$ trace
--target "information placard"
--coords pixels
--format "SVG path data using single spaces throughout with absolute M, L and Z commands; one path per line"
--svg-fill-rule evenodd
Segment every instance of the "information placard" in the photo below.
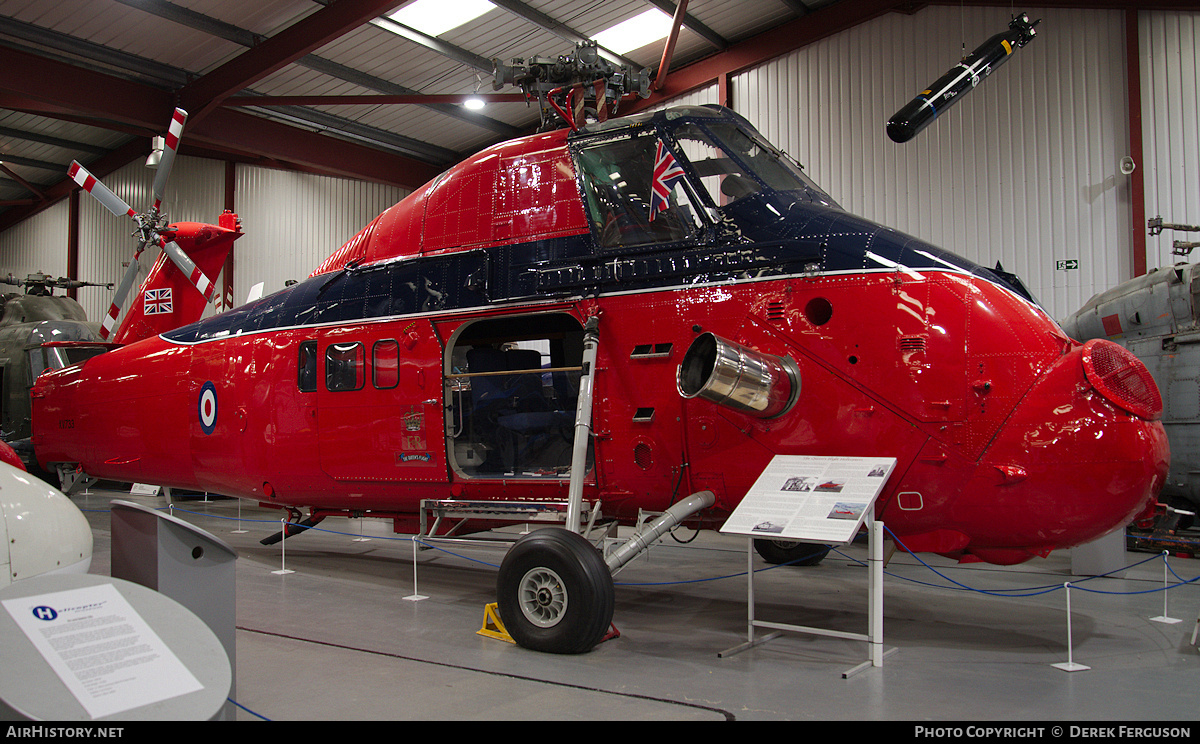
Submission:
M 829 544 L 845 544 L 853 540 L 895 466 L 897 459 L 882 457 L 833 457 L 776 455 L 723 526 L 720 532 L 768 539 L 791 540 Z
M 4 600 L 3 605 L 19 627 L 63 683 L 93 719 L 203 689 L 201 684 L 116 588 L 113 584 L 101 584 L 70 590 Z

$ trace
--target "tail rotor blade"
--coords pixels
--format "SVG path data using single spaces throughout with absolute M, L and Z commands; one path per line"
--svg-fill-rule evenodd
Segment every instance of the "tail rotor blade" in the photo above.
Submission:
M 76 161 L 73 161 L 68 170 L 69 177 L 98 200 L 104 206 L 117 216 L 123 216 L 134 217 L 137 213 L 119 197 L 105 186 Z
M 129 267 L 123 276 L 114 295 L 113 301 L 107 314 L 101 324 L 100 335 L 103 340 L 107 340 L 110 335 L 136 277 L 138 266 L 136 254 L 131 261 Z
M 204 297 L 206 302 L 211 301 L 215 285 L 196 265 L 192 260 L 176 243 L 164 241 L 161 246 L 176 266 L 189 280 Z
M 172 168 L 182 131 L 188 115 L 186 111 L 176 107 L 165 140 L 165 146 L 157 170 L 153 186 L 154 206 L 156 210 L 160 207 L 168 177 Z

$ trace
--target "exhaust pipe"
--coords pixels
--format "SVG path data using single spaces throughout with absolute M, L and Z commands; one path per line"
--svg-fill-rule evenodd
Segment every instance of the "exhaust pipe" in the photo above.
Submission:
M 606 560 L 610 572 L 614 572 L 637 556 L 665 533 L 699 510 L 712 506 L 715 502 L 715 494 L 711 491 L 700 491 L 673 505 L 646 526 L 644 531 L 635 535 L 616 549 Z
M 768 419 L 781 416 L 794 406 L 800 391 L 800 371 L 794 360 L 758 352 L 710 333 L 704 333 L 694 340 L 679 366 L 677 380 L 678 391 L 685 398 L 699 397 L 760 418 Z

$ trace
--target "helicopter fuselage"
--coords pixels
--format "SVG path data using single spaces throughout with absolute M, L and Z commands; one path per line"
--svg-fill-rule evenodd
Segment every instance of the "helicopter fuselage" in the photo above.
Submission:
M 585 497 L 626 524 L 698 491 L 712 491 L 716 503 L 695 517 L 698 526 L 719 527 L 776 454 L 897 458 L 876 510 L 907 549 L 1009 564 L 1097 538 L 1151 508 L 1169 462 L 1157 389 L 1138 360 L 1105 340 L 1082 345 L 1068 338 L 1017 282 L 904 234 L 847 213 L 731 111 L 701 106 L 545 134 L 498 145 L 455 167 L 378 217 L 303 282 L 221 315 L 140 341 L 39 379 L 35 395 L 35 447 L 42 464 L 77 463 L 92 476 L 204 490 L 323 515 L 369 515 L 394 519 L 397 531 L 415 531 L 422 499 L 562 500 L 569 486 L 581 374 L 594 379 Z M 722 353 L 768 371 L 733 381 L 723 394 L 708 388 Z M 594 369 L 582 354 L 589 319 L 599 328 Z

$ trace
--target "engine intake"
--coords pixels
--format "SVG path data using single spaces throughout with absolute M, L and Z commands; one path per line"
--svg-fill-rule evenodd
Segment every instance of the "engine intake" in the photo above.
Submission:
M 677 380 L 678 392 L 685 398 L 699 397 L 760 418 L 775 418 L 790 410 L 798 398 L 801 386 L 799 368 L 793 360 L 759 352 L 709 333 L 704 333 L 694 340 L 679 366 Z

